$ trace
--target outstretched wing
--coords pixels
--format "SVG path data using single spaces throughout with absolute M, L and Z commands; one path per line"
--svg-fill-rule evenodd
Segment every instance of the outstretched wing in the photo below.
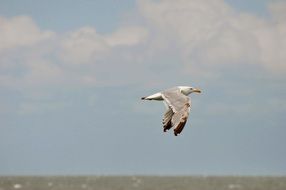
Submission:
M 171 121 L 172 125 L 172 126 L 176 127 L 174 129 L 174 133 L 176 137 L 179 133 L 180 134 L 184 127 L 187 121 L 189 114 L 190 108 L 190 104 L 188 103 L 186 103 L 184 107 L 180 110 L 174 114 Z
M 171 124 L 172 117 L 174 113 L 170 107 L 168 107 L 168 109 L 165 113 L 163 119 L 163 126 L 164 132 L 165 132 L 171 128 L 172 128 L 172 122 Z
M 166 120 L 168 122 L 166 126 L 164 124 L 164 131 L 170 129 L 171 127 L 175 127 L 174 132 L 175 135 L 180 134 L 183 129 L 187 121 L 190 109 L 190 104 L 189 97 L 183 94 L 178 90 L 180 89 L 171 89 L 162 93 L 163 98 L 170 108 L 171 111 L 168 110 L 168 111 L 164 114 L 169 116 L 169 117 L 164 116 L 164 119 L 167 118 Z M 173 111 L 172 112 L 174 113 L 171 116 L 171 120 L 167 120 L 168 119 L 170 119 L 169 113 L 167 113 Z

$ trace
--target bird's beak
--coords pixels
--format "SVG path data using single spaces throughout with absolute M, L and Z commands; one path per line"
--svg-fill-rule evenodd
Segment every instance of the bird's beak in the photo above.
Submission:
M 193 92 L 201 93 L 201 90 L 199 89 L 193 89 L 192 93 Z

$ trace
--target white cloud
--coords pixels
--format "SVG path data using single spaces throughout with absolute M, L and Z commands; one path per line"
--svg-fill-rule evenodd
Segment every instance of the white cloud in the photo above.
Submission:
M 91 27 L 85 27 L 73 32 L 71 32 L 67 37 L 66 36 L 62 42 L 62 51 L 61 55 L 64 61 L 72 63 L 76 63 L 79 64 L 83 63 L 87 63 L 94 59 L 98 56 L 103 54 L 104 53 L 109 49 L 108 45 L 103 37 L 97 33 L 95 29 Z
M 67 37 L 65 37 L 62 43 L 62 53 L 61 55 L 64 61 L 77 64 L 95 62 L 96 58 L 101 57 L 109 53 L 114 48 L 118 46 L 122 47 L 127 46 L 127 47 L 137 45 L 143 42 L 146 37 L 147 33 L 145 28 L 139 27 L 123 27 L 110 34 L 104 35 L 100 34 L 96 32 L 95 28 L 89 27 L 83 27 L 76 31 L 71 32 Z
M 269 10 L 273 16 L 269 18 L 260 18 L 249 13 L 237 12 L 222 0 L 180 0 L 176 1 L 168 0 L 161 1 L 141 0 L 138 4 L 138 14 L 142 15 L 143 22 L 121 26 L 112 32 L 105 34 L 98 33 L 94 27 L 82 27 L 70 32 L 59 35 L 54 32 L 41 30 L 30 17 L 22 16 L 11 18 L 0 18 L 1 27 L 0 32 L 0 50 L 8 49 L 13 51 L 3 51 L 0 55 L 2 73 L 0 77 L 0 85 L 8 87 L 18 86 L 63 85 L 89 85 L 93 86 L 98 83 L 129 82 L 134 77 L 139 81 L 150 81 L 167 79 L 169 83 L 174 83 L 168 76 L 174 72 L 195 75 L 209 79 L 216 79 L 221 74 L 219 71 L 222 65 L 252 64 L 254 68 L 260 68 L 276 73 L 285 73 L 286 26 L 284 9 L 285 5 L 279 1 L 269 4 Z M 157 72 L 164 65 L 164 76 L 157 77 Z M 178 63 L 168 63 L 169 59 L 174 59 Z M 30 47 L 25 49 L 18 47 Z
M 19 17 L 14 17 L 10 19 L 0 17 L 0 51 L 4 49 L 9 49 L 13 48 L 29 46 L 34 45 L 42 41 L 47 40 L 54 36 L 54 33 L 50 31 L 41 31 L 33 21 L 30 17 L 24 16 L 17 16 Z
M 194 76 L 198 73 L 197 81 L 207 84 L 220 80 L 220 75 L 225 76 L 226 68 L 247 64 L 251 64 L 250 69 L 264 68 L 271 77 L 279 73 L 285 74 L 286 46 L 286 34 L 285 3 L 275 2 L 269 4 L 270 18 L 263 18 L 247 13 L 237 12 L 222 0 L 167 0 L 161 1 L 141 0 L 138 4 L 139 15 L 143 22 L 137 22 L 133 25 L 124 25 L 107 34 L 101 34 L 93 27 L 86 26 L 61 34 L 40 29 L 30 17 L 22 16 L 11 18 L 0 18 L 0 86 L 4 89 L 12 89 L 29 96 L 28 101 L 23 100 L 19 106 L 19 112 L 23 113 L 57 109 L 56 105 L 49 107 L 50 103 L 59 89 L 72 89 L 90 87 L 112 85 L 140 84 L 155 88 L 154 86 L 167 86 L 180 82 L 197 80 Z M 226 104 L 221 105 L 211 105 L 209 113 L 219 110 L 223 113 L 233 111 Z M 242 104 L 237 112 L 245 112 L 249 109 L 254 109 L 256 105 L 250 108 Z M 45 96 L 51 97 L 47 101 L 40 98 Z M 237 93 L 232 96 L 242 96 Z M 32 101 L 39 97 L 39 101 Z M 222 66 L 225 70 L 221 70 Z
M 113 55 L 113 50 L 121 48 L 131 48 L 144 42 L 147 36 L 147 32 L 145 28 L 138 26 L 127 26 L 121 27 L 114 31 L 108 34 L 99 34 L 94 27 L 82 27 L 76 30 L 59 35 L 51 31 L 43 31 L 34 23 L 33 19 L 27 16 L 19 16 L 11 18 L 0 18 L 0 60 L 1 62 L 0 85 L 9 88 L 20 89 L 40 87 L 42 88 L 61 85 L 70 86 L 93 86 L 97 84 L 97 77 L 96 71 L 101 69 L 95 64 L 101 57 L 102 59 Z
M 212 1 L 208 1 L 184 0 L 174 1 L 170 0 L 160 1 L 154 1 L 146 0 L 148 1 L 141 0 L 143 1 L 139 1 L 139 7 L 143 16 L 156 27 L 162 30 L 162 35 L 167 35 L 172 38 L 175 38 L 179 43 L 183 45 L 187 45 L 191 48 L 194 48 L 197 44 L 197 43 L 207 39 L 212 36 L 213 32 L 222 24 L 226 18 L 223 16 L 227 15 L 232 14 L 231 10 L 222 0 Z
M 272 16 L 272 20 L 268 21 L 264 26 L 255 30 L 255 34 L 258 40 L 259 45 L 261 52 L 261 61 L 269 70 L 279 72 L 282 74 L 285 74 L 286 68 L 286 53 L 285 55 L 286 45 L 286 2 L 284 1 L 274 1 L 269 4 L 269 10 Z
M 10 19 L 2 18 L 1 19 L 0 32 L 0 45 L 0 67 L 1 71 L 0 76 L 0 86 L 10 89 L 16 89 L 20 92 L 25 93 L 34 93 L 31 91 L 40 91 L 42 90 L 48 93 L 52 88 L 56 89 L 63 85 L 67 87 L 83 85 L 95 85 L 95 77 L 89 72 L 78 72 L 70 68 L 69 64 L 62 64 L 60 60 L 59 54 L 62 54 L 59 47 L 61 42 L 65 40 L 65 37 L 58 36 L 53 32 L 40 30 L 30 17 L 22 16 L 20 17 L 15 17 Z M 83 47 L 80 40 L 68 45 L 75 46 L 73 52 L 70 53 L 71 59 L 80 53 L 84 54 L 83 49 L 89 46 L 87 45 L 94 46 L 90 43 L 85 43 L 91 39 L 86 39 L 82 38 Z M 85 35 L 93 32 L 83 29 Z M 28 48 L 21 48 L 23 47 L 30 47 Z
M 274 1 L 270 2 L 270 5 L 269 3 L 268 7 L 274 19 L 279 22 L 284 22 L 285 24 L 286 20 L 286 2 L 282 0 L 278 0 L 280 1 Z
M 110 47 L 123 46 L 132 46 L 137 45 L 141 43 L 146 39 L 147 35 L 148 34 L 146 29 L 142 27 L 124 27 L 120 28 L 111 34 L 106 36 L 105 39 L 107 43 Z
M 237 12 L 222 0 L 180 0 L 176 1 L 168 0 L 161 1 L 141 0 L 139 3 L 139 8 L 144 18 L 149 23 L 148 27 L 152 28 L 159 31 L 152 37 L 155 39 L 161 39 L 161 42 L 165 48 L 173 48 L 174 44 L 180 49 L 180 55 L 185 65 L 188 70 L 202 70 L 201 67 L 206 71 L 222 64 L 238 64 L 243 63 L 254 64 L 267 70 L 279 73 L 285 73 L 286 69 L 286 54 L 284 52 L 286 48 L 285 38 L 286 32 L 285 11 L 285 2 L 271 3 L 269 6 L 273 16 L 272 19 L 266 18 L 260 18 L 249 13 L 245 13 Z
M 72 105 L 66 98 L 59 99 L 58 94 L 74 91 L 81 88 L 93 88 L 98 85 L 104 85 L 120 81 L 121 84 L 127 81 L 123 79 L 128 70 L 122 68 L 121 64 L 126 64 L 121 59 L 122 57 L 120 51 L 127 49 L 131 49 L 145 42 L 148 34 L 145 28 L 138 26 L 122 26 L 108 34 L 99 34 L 94 27 L 82 27 L 66 33 L 58 34 L 56 32 L 43 30 L 29 16 L 19 16 L 11 18 L 0 18 L 0 86 L 3 92 L 9 93 L 14 92 L 18 93 L 15 103 L 12 98 L 4 96 L 3 102 L 10 102 L 4 104 L 0 109 L 0 114 L 27 114 L 44 113 L 62 109 L 66 109 Z M 90 100 L 89 104 L 93 105 L 95 100 Z M 101 61 L 105 62 L 103 65 Z

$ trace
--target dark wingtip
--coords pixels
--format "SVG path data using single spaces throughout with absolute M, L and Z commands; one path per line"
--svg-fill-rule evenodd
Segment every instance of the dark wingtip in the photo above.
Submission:
M 146 97 L 141 97 L 141 100 L 145 100 Z

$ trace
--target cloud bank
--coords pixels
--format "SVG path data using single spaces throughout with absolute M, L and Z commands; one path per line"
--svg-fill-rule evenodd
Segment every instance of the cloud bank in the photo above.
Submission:
M 139 1 L 139 8 L 143 16 L 148 22 L 150 27 L 158 31 L 154 39 L 163 38 L 163 42 L 167 48 L 171 48 L 175 43 L 180 49 L 180 55 L 183 59 L 189 70 L 197 70 L 196 67 L 203 67 L 203 69 L 208 70 L 220 65 L 231 64 L 256 64 L 256 67 L 262 67 L 268 71 L 283 74 L 286 70 L 285 62 L 286 56 L 283 52 L 285 49 L 285 30 L 286 24 L 285 20 L 286 11 L 284 10 L 286 6 L 285 2 L 270 2 L 269 6 L 270 18 L 261 18 L 250 13 L 240 12 L 236 11 L 222 0 L 207 1 L 185 0 L 174 1 L 170 0 L 160 1 L 142 1 Z
M 110 33 L 98 33 L 95 27 L 89 26 L 83 26 L 73 31 L 68 31 L 64 33 L 58 33 L 51 30 L 42 30 L 30 16 L 19 16 L 10 18 L 0 17 L 0 64 L 0 87 L 10 90 L 15 90 L 24 94 L 41 94 L 42 91 L 51 94 L 59 89 L 73 89 L 98 86 L 139 84 L 147 86 L 175 84 L 188 78 L 204 80 L 204 84 L 222 79 L 229 72 L 234 72 L 235 68 L 246 69 L 253 77 L 259 71 L 273 78 L 283 78 L 286 72 L 286 56 L 284 52 L 286 48 L 286 3 L 282 1 L 269 2 L 268 9 L 269 16 L 262 17 L 246 12 L 239 12 L 222 0 L 180 0 L 176 1 L 170 0 L 155 1 L 151 0 L 139 0 L 136 8 L 137 12 L 130 14 L 136 20 L 132 22 L 123 24 Z M 173 79 L 169 76 L 178 76 Z

